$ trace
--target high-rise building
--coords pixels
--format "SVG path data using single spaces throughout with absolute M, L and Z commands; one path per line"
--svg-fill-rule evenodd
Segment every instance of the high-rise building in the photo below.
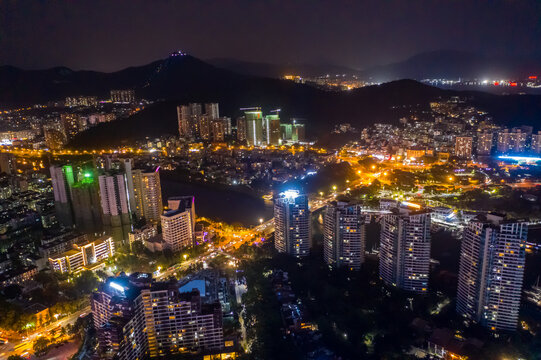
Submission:
M 531 141 L 531 151 L 536 154 L 541 154 L 541 130 L 540 132 L 539 130 L 537 134 L 532 134 Z
M 257 107 L 253 108 L 249 108 L 243 109 L 245 114 L 246 124 L 246 137 L 247 145 L 252 146 L 262 146 L 265 142 L 263 135 L 263 118 L 261 108 Z
M 91 301 L 94 325 L 98 335 L 99 351 L 100 358 L 116 356 L 119 360 L 133 360 L 151 357 L 166 357 L 181 353 L 219 350 L 224 346 L 223 337 L 222 311 L 219 303 L 204 303 L 197 289 L 187 292 L 180 292 L 178 283 L 168 282 L 153 282 L 150 274 L 135 273 L 129 276 L 110 278 L 99 286 L 98 290 L 92 294 Z
M 511 133 L 510 134 L 510 144 L 511 146 L 510 151 L 514 152 L 515 153 L 521 153 L 526 151 L 526 148 L 527 140 L 531 134 L 531 132 L 529 133 L 520 128 L 513 128 Z
M 305 124 L 300 123 L 295 120 L 293 120 L 292 129 L 292 141 L 297 142 L 303 142 L 306 140 L 305 131 Z
M 247 126 L 246 117 L 242 116 L 237 118 L 237 140 L 242 143 L 246 142 L 247 138 Z
M 61 113 L 61 123 L 63 127 L 64 133 L 68 139 L 71 139 L 81 131 L 80 126 L 80 119 L 78 114 L 67 113 L 63 113 L 62 115 Z
M 50 150 L 59 150 L 63 148 L 66 143 L 66 138 L 63 132 L 57 129 L 53 128 L 45 128 L 44 126 L 44 139 L 47 146 Z
M 138 218 L 144 217 L 148 222 L 155 225 L 159 223 L 163 208 L 161 190 L 159 167 L 153 170 L 132 169 L 132 174 L 134 191 L 135 207 L 135 212 Z
M 220 118 L 222 122 L 224 127 L 224 131 L 225 135 L 230 136 L 232 133 L 232 129 L 231 118 L 229 117 L 222 117 Z
M 352 270 L 359 270 L 364 261 L 365 239 L 365 229 L 364 218 L 360 204 L 347 201 L 335 201 L 327 206 L 324 218 L 324 258 L 326 263 L 333 268 L 346 267 Z
M 133 169 L 133 159 L 129 158 L 122 158 L 117 161 L 118 169 L 124 172 L 125 176 L 125 183 L 126 191 L 128 195 L 128 203 L 130 214 L 132 218 L 136 212 L 136 199 L 134 189 L 134 181 L 132 169 Z M 114 167 L 109 167 L 110 169 Z
M 300 193 L 295 190 L 289 190 L 282 193 L 275 199 L 274 210 L 275 238 L 275 247 L 279 252 L 286 253 L 292 256 L 301 257 L 308 256 L 310 251 L 311 243 L 310 211 L 308 205 L 308 196 Z
M 392 213 L 384 215 L 381 222 L 381 227 L 379 261 L 379 275 L 386 284 L 396 286 L 407 291 L 419 293 L 426 293 L 428 289 L 430 258 L 430 228 L 431 220 L 429 211 L 416 204 L 407 203 L 397 209 L 391 209 Z
M 455 140 L 455 156 L 462 159 L 471 159 L 472 155 L 473 145 L 473 138 L 470 136 L 457 136 Z
M 110 98 L 113 103 L 134 103 L 135 101 L 135 91 L 132 89 L 124 89 L 122 90 L 111 90 L 110 93 Z
M 280 124 L 281 134 L 281 139 L 285 141 L 291 141 L 292 139 L 292 124 Z
M 186 105 L 177 106 L 177 117 L 178 123 L 179 135 L 181 139 L 190 139 L 193 137 L 191 123 L 191 114 L 190 107 Z
M 75 226 L 80 232 L 89 233 L 100 231 L 102 228 L 102 213 L 98 185 L 94 178 L 94 173 L 87 170 L 79 181 L 73 184 L 71 187 L 72 204 L 74 217 Z
M 497 151 L 500 153 L 521 153 L 526 150 L 526 146 L 528 135 L 529 134 L 519 128 L 513 128 L 510 132 L 509 129 L 505 129 L 499 132 L 498 131 Z
M 492 151 L 493 143 L 493 132 L 489 131 L 485 131 L 480 133 L 479 132 L 477 143 L 477 155 L 490 155 Z
M 468 224 L 464 232 L 461 249 L 460 260 L 457 299 L 457 312 L 463 316 L 466 321 L 478 323 L 494 331 L 513 331 L 517 328 L 525 263 L 525 251 L 527 236 L 527 223 L 523 221 L 505 220 L 504 216 L 492 214 L 478 216 Z
M 206 103 L 205 106 L 205 115 L 209 116 L 210 119 L 214 120 L 219 118 L 219 104 L 217 103 Z
M 225 132 L 224 123 L 221 118 L 216 120 L 212 120 L 211 125 L 211 137 L 213 142 L 223 142 L 225 139 Z
M 67 227 L 73 226 L 73 214 L 71 198 L 71 188 L 75 181 L 75 177 L 72 165 L 57 166 L 53 164 L 50 169 L 56 212 L 58 221 L 63 225 Z
M 202 108 L 201 104 L 197 103 L 191 103 L 187 106 L 189 106 L 190 112 L 190 123 L 191 131 L 192 135 L 196 138 L 200 138 L 200 130 L 199 128 L 200 122 L 199 118 L 202 114 Z
M 8 175 L 15 174 L 17 170 L 17 164 L 15 156 L 11 153 L 0 153 L 0 172 L 8 174 Z
M 103 218 L 104 225 L 118 226 L 130 224 L 130 211 L 128 199 L 127 180 L 125 173 L 117 171 L 109 171 L 109 172 L 98 177 L 100 190 L 100 195 Z
M 199 127 L 198 125 L 199 131 L 199 138 L 203 140 L 210 140 L 211 136 L 211 120 L 210 116 L 206 115 L 201 115 L 198 117 L 199 121 Z
M 280 144 L 281 133 L 280 128 L 280 120 L 278 112 L 280 110 L 276 110 L 276 114 L 267 115 L 264 119 L 264 133 L 265 141 L 267 145 L 275 145 L 275 146 Z
M 195 236 L 195 211 L 194 196 L 185 196 L 183 197 L 173 197 L 168 199 L 168 206 L 170 210 L 166 211 L 161 217 L 161 222 L 163 239 L 169 249 L 175 252 L 194 246 Z

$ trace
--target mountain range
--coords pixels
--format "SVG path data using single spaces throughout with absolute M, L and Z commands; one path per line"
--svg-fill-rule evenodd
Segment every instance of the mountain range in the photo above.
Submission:
M 132 117 L 100 125 L 89 130 L 74 139 L 71 146 L 81 148 L 132 142 L 137 139 L 177 133 L 176 105 L 191 102 L 219 102 L 221 114 L 234 118 L 240 114 L 240 107 L 261 106 L 265 112 L 275 108 L 282 108 L 281 117 L 286 122 L 292 117 L 305 119 L 308 135 L 315 138 L 328 133 L 335 124 L 347 122 L 359 128 L 378 122 L 396 122 L 398 118 L 408 114 L 412 108 L 419 110 L 428 110 L 430 101 L 456 95 L 468 98 L 469 102 L 492 114 L 497 122 L 505 124 L 536 124 L 541 115 L 541 98 L 533 95 L 500 96 L 476 92 L 461 92 L 441 89 L 425 85 L 412 80 L 403 80 L 341 92 L 330 92 L 289 81 L 243 74 L 214 66 L 189 55 L 174 54 L 165 59 L 111 73 L 104 73 L 92 71 L 74 71 L 64 67 L 29 71 L 7 66 L 0 67 L 0 102 L 4 104 L 41 103 L 52 100 L 61 100 L 67 96 L 80 95 L 95 95 L 106 98 L 111 89 L 134 88 L 137 97 L 151 100 L 156 103 Z
M 207 60 L 210 64 L 239 73 L 256 76 L 279 78 L 286 74 L 294 74 L 306 77 L 320 76 L 327 74 L 343 74 L 351 76 L 356 76 L 363 80 L 378 82 L 385 82 L 402 79 L 413 79 L 417 80 L 430 79 L 482 79 L 488 77 L 494 79 L 522 79 L 530 75 L 541 74 L 541 59 L 535 58 L 512 58 L 488 56 L 469 52 L 450 50 L 439 50 L 418 54 L 402 61 L 370 67 L 361 70 L 339 65 L 327 64 L 276 64 L 249 62 L 232 59 L 217 58 Z

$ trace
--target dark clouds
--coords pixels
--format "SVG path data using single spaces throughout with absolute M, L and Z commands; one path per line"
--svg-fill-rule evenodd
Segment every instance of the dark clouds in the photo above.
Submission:
M 0 0 L 0 64 L 11 64 L 28 68 L 37 68 L 64 65 L 77 69 L 81 68 L 111 71 L 132 65 L 143 64 L 165 56 L 174 49 L 183 49 L 200 58 L 229 57 L 262 62 L 330 62 L 360 68 L 370 65 L 398 61 L 420 52 L 441 49 L 465 50 L 491 55 L 541 55 L 541 0 L 398 0 L 348 1 L 286 0 L 282 1 L 234 0 L 196 0 L 192 1 L 148 0 L 40 1 Z

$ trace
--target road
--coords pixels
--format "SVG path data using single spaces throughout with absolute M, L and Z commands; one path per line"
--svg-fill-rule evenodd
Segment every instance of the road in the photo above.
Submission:
M 0 360 L 7 359 L 11 355 L 20 355 L 26 353 L 33 353 L 32 349 L 33 343 L 39 336 L 49 336 L 50 331 L 59 327 L 64 327 L 68 324 L 73 325 L 80 316 L 90 313 L 90 306 L 88 306 L 66 317 L 62 318 L 35 332 L 20 340 L 11 341 L 8 343 L 0 346 Z M 18 347 L 16 351 L 14 349 Z

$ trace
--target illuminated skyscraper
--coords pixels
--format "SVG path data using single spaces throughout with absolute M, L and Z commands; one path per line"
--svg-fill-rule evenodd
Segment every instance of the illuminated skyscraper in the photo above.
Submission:
M 190 107 L 185 105 L 177 106 L 177 117 L 178 123 L 179 135 L 181 139 L 189 139 L 193 137 L 191 124 L 191 114 Z
M 245 111 L 246 127 L 246 141 L 249 146 L 260 146 L 265 144 L 265 140 L 263 136 L 263 118 L 261 108 L 257 107 L 252 108 L 240 109 Z
M 429 212 L 418 205 L 409 203 L 398 209 L 392 209 L 393 213 L 383 216 L 381 223 L 379 262 L 379 273 L 384 282 L 408 291 L 419 293 L 425 293 L 428 289 L 430 258 L 430 227 L 431 221 Z
M 194 246 L 195 236 L 195 211 L 194 196 L 186 196 L 184 197 L 173 197 L 168 199 L 168 204 L 169 210 L 164 213 L 161 217 L 161 222 L 163 237 L 163 239 L 171 251 L 177 252 Z
M 536 134 L 532 134 L 531 143 L 531 151 L 536 154 L 541 154 L 541 131 L 537 131 L 539 132 Z
M 293 120 L 292 129 L 292 141 L 297 142 L 303 142 L 306 140 L 305 129 L 305 124 L 299 122 L 295 120 Z
M 242 117 L 237 118 L 237 140 L 242 143 L 246 142 L 247 138 L 247 126 L 246 117 L 242 116 Z
M 94 327 L 97 332 L 98 344 L 98 353 L 100 358 L 117 358 L 121 360 L 134 360 L 158 357 L 169 358 L 177 354 L 219 350 L 224 346 L 222 314 L 221 306 L 219 302 L 204 303 L 197 289 L 183 293 L 176 282 L 153 282 L 151 274 L 134 273 L 128 277 L 124 276 L 108 279 L 99 285 L 98 290 L 92 293 L 91 299 Z
M 361 205 L 354 203 L 341 201 L 331 203 L 327 206 L 324 218 L 324 258 L 326 263 L 330 266 L 335 268 L 340 267 L 346 267 L 352 270 L 359 270 L 364 261 L 365 239 L 365 228 Z
M 216 120 L 212 120 L 211 125 L 211 137 L 213 142 L 223 142 L 225 139 L 225 132 L 224 123 L 221 118 Z
M 89 233 L 100 231 L 102 228 L 102 214 L 99 193 L 99 188 L 93 171 L 89 170 L 85 170 L 83 177 L 81 177 L 79 181 L 73 184 L 71 188 L 72 202 L 75 226 L 80 232 Z
M 267 145 L 279 145 L 281 136 L 280 131 L 280 120 L 278 110 L 275 110 L 276 114 L 269 115 L 265 116 L 264 121 L 264 133 L 265 141 Z
M 479 133 L 478 137 L 477 146 L 477 155 L 490 155 L 492 151 L 493 143 L 493 132 L 489 131 L 486 131 Z
M 154 170 L 146 170 L 136 169 L 132 170 L 132 174 L 134 190 L 135 205 L 135 212 L 138 218 L 144 217 L 148 222 L 154 225 L 159 223 L 163 208 L 162 200 L 160 179 L 159 172 L 159 167 Z
M 199 121 L 199 138 L 203 140 L 210 140 L 211 138 L 211 120 L 210 116 L 206 115 L 202 115 L 198 117 Z
M 457 298 L 457 312 L 463 316 L 466 321 L 478 323 L 494 331 L 512 331 L 516 330 L 518 320 L 525 263 L 525 249 L 527 237 L 527 222 L 521 221 L 508 221 L 499 215 L 490 214 L 479 216 L 468 224 L 463 236 L 461 249 Z
M 217 103 L 206 103 L 205 106 L 205 115 L 209 116 L 209 118 L 213 120 L 219 118 L 219 104 Z
M 61 113 L 61 121 L 64 132 L 64 133 L 68 139 L 71 139 L 81 131 L 80 126 L 80 119 L 78 114 L 67 113 L 63 113 L 62 115 Z
M 130 224 L 130 212 L 128 199 L 128 195 L 126 174 L 118 171 L 111 171 L 106 174 L 101 175 L 98 177 L 100 190 L 100 196 L 104 225 L 118 226 Z
M 71 188 L 75 181 L 75 177 L 72 165 L 57 166 L 53 164 L 50 168 L 55 204 L 55 208 L 58 221 L 63 225 L 67 227 L 73 226 L 73 213 L 71 201 Z
M 501 130 L 498 134 L 497 151 L 500 153 L 523 153 L 526 149 L 526 145 L 528 134 L 519 128 L 514 128 L 510 131 L 507 129 Z
M 471 159 L 472 155 L 473 143 L 473 138 L 469 136 L 457 136 L 455 140 L 455 156 L 462 159 Z
M 308 197 L 295 190 L 289 190 L 282 193 L 275 199 L 274 210 L 275 238 L 275 247 L 279 252 L 286 253 L 292 256 L 299 257 L 309 256 L 311 244 L 310 212 L 308 205 Z

